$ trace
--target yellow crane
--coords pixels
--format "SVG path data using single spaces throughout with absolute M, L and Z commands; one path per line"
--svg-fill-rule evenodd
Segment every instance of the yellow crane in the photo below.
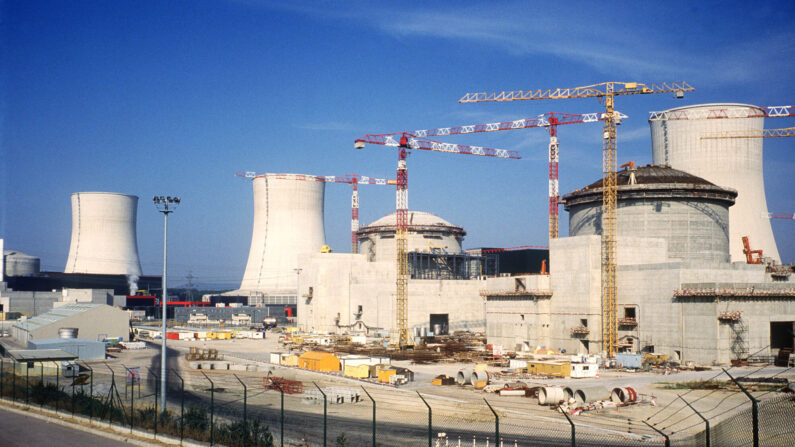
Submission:
M 505 101 L 579 98 L 603 98 L 606 113 L 603 122 L 603 196 L 601 245 L 602 325 L 602 347 L 609 357 L 614 357 L 617 349 L 616 259 L 616 113 L 614 107 L 614 96 L 645 94 L 651 94 L 671 92 L 677 98 L 682 98 L 685 91 L 691 91 L 695 89 L 685 82 L 646 84 L 634 82 L 606 82 L 587 86 L 559 89 L 520 90 L 514 91 L 468 93 L 458 101 L 462 103 Z

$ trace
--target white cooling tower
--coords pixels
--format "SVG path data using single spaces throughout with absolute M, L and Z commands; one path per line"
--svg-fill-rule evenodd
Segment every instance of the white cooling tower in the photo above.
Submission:
M 325 243 L 324 224 L 324 196 L 325 184 L 312 176 L 292 174 L 266 174 L 254 178 L 252 182 L 254 191 L 254 220 L 251 246 L 246 268 L 240 289 L 244 291 L 260 291 L 266 293 L 281 291 L 295 291 L 297 282 L 297 276 L 294 270 L 297 266 L 298 254 L 318 252 Z
M 659 113 L 653 113 L 650 121 L 654 165 L 666 165 L 703 178 L 719 186 L 732 188 L 738 191 L 735 205 L 730 209 L 729 226 L 731 261 L 745 261 L 741 237 L 748 236 L 753 249 L 762 249 L 764 256 L 781 262 L 767 213 L 763 172 L 763 138 L 701 139 L 708 133 L 764 129 L 763 110 L 755 106 L 742 104 L 705 104 L 672 109 Z
M 104 192 L 80 192 L 71 194 L 72 210 L 72 234 L 69 254 L 64 273 L 118 274 L 134 276 L 141 276 L 141 270 L 137 247 L 137 234 L 136 229 L 138 196 Z

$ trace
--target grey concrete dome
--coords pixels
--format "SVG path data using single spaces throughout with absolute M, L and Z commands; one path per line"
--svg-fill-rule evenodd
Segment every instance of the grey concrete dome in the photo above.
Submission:
M 462 227 L 453 224 L 431 213 L 416 211 L 408 211 L 408 223 L 407 246 L 408 251 L 427 252 L 436 251 L 455 254 L 462 253 L 461 243 L 466 233 Z M 395 251 L 396 213 L 391 213 L 362 228 L 357 232 L 361 244 L 360 253 L 366 254 L 371 261 L 394 261 L 396 255 Z
M 685 260 L 699 260 L 715 262 L 729 262 L 729 207 L 733 205 L 738 193 L 733 190 L 719 187 L 706 180 L 683 171 L 661 166 L 649 165 L 635 169 L 628 168 L 617 173 L 617 236 L 653 237 L 668 240 L 668 257 Z M 570 236 L 589 235 L 601 235 L 602 203 L 602 179 L 584 188 L 567 194 L 561 199 L 569 215 L 569 232 Z

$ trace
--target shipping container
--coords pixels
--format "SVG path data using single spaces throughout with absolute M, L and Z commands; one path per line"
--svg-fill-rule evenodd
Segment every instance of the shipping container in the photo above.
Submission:
M 333 371 L 340 371 L 340 360 L 332 354 L 324 352 L 312 351 L 308 351 L 299 357 L 299 367 L 305 369 L 316 371 L 330 372 Z
M 363 363 L 362 365 L 346 365 L 344 369 L 344 375 L 350 377 L 359 378 L 361 379 L 370 377 L 371 366 Z

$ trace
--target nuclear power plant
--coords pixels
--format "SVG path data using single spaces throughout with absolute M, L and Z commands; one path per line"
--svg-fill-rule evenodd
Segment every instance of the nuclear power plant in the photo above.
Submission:
M 765 108 L 728 103 L 687 106 L 650 114 L 651 164 L 626 163 L 615 173 L 614 248 L 615 324 L 605 319 L 605 178 L 582 181 L 582 186 L 550 202 L 556 211 L 558 202 L 568 214 L 569 235 L 551 238 L 548 247 L 464 248 L 467 235 L 465 222 L 450 222 L 432 212 L 409 210 L 400 179 L 406 167 L 404 158 L 399 165 L 397 211 L 358 227 L 358 196 L 354 195 L 352 214 L 354 253 L 340 253 L 327 246 L 324 220 L 326 184 L 338 178 L 300 174 L 252 174 L 254 217 L 246 266 L 239 288 L 203 296 L 203 302 L 175 315 L 199 322 L 202 305 L 235 307 L 213 310 L 212 319 L 264 313 L 304 332 L 319 334 L 357 334 L 394 339 L 405 329 L 412 338 L 461 332 L 485 332 L 489 344 L 508 352 L 529 352 L 541 347 L 588 355 L 609 351 L 664 354 L 678 361 L 723 364 L 752 355 L 771 355 L 793 347 L 792 329 L 795 322 L 795 290 L 792 265 L 782 265 L 769 221 L 764 188 L 762 138 L 722 138 L 715 135 L 764 129 Z M 4 309 L 39 314 L 70 293 L 51 291 L 74 286 L 72 278 L 148 278 L 141 271 L 137 243 L 137 196 L 113 193 L 81 192 L 72 194 L 72 235 L 64 273 L 41 273 L 39 258 L 13 250 L 4 251 L 6 280 L 13 286 L 0 292 Z M 420 149 L 517 158 L 509 152 L 460 145 L 434 146 L 402 134 L 401 138 L 377 135 L 367 142 L 396 146 L 399 150 Z M 122 304 L 116 285 L 109 291 L 84 295 L 111 304 Z M 504 128 L 551 126 L 551 122 L 524 121 Z M 605 341 L 608 325 L 616 324 L 612 348 Z M 550 154 L 550 172 L 557 172 L 557 154 Z M 556 134 L 551 132 L 550 150 L 559 148 Z M 606 120 L 603 115 L 571 122 Z

